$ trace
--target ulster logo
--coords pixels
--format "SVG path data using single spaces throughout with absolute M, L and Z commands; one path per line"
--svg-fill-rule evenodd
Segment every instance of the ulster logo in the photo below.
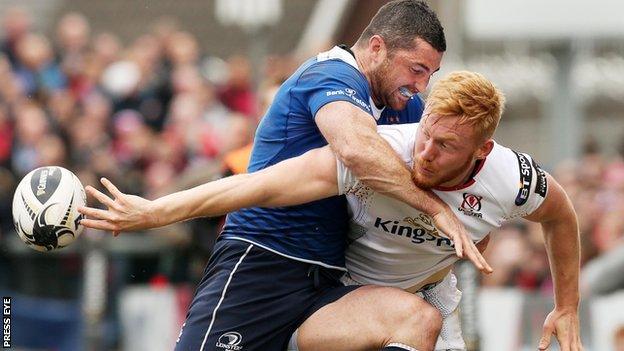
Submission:
M 464 210 L 475 211 L 480 211 L 481 209 L 481 201 L 482 197 L 467 193 L 463 193 L 463 201 L 461 205 L 461 206 Z
M 482 205 L 481 204 L 482 196 L 478 196 L 473 194 L 467 193 L 463 193 L 463 201 L 461 206 L 457 209 L 466 215 L 473 216 L 473 217 L 482 218 L 482 214 L 478 213 L 481 209 Z

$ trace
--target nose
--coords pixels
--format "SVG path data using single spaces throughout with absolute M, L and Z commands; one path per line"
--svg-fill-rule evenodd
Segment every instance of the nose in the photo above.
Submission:
M 424 144 L 422 149 L 420 153 L 421 158 L 423 161 L 432 162 L 435 158 L 437 152 L 435 148 L 434 144 L 432 140 L 427 140 Z

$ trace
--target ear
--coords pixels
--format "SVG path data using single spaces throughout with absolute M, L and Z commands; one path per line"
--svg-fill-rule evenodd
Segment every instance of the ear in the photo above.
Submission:
M 476 159 L 485 159 L 490 153 L 493 149 L 494 145 L 494 143 L 493 139 L 487 139 L 476 151 L 476 156 L 475 154 Z
M 376 63 L 381 62 L 386 58 L 387 53 L 387 49 L 384 41 L 382 37 L 378 35 L 374 35 L 370 37 L 368 44 L 369 44 L 369 50 L 373 59 Z

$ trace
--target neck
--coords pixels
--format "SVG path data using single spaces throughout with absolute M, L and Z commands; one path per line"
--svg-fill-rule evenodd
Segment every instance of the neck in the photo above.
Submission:
M 460 186 L 468 182 L 472 178 L 475 168 L 477 165 L 477 160 L 475 159 L 470 163 L 468 167 L 466 167 L 464 171 L 456 177 L 444 183 L 440 184 L 440 186 L 446 188 L 450 188 Z
M 383 107 L 383 104 L 373 89 L 373 83 L 371 79 L 372 74 L 371 71 L 370 58 L 366 50 L 362 48 L 357 44 L 350 48 L 354 54 L 357 63 L 360 70 L 366 78 L 371 92 L 371 97 L 373 101 L 377 107 Z

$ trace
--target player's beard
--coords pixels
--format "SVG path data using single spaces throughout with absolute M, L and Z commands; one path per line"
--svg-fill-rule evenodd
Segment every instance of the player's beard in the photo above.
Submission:
M 422 189 L 426 189 L 427 190 L 441 185 L 454 179 L 462 174 L 473 164 L 473 160 L 469 158 L 466 162 L 456 167 L 442 171 L 438 170 L 433 170 L 434 175 L 429 175 L 419 172 L 420 167 L 431 169 L 430 165 L 418 158 L 414 160 L 415 164 L 412 173 L 412 178 L 416 186 Z
M 387 57 L 376 70 L 371 71 L 371 84 L 376 97 L 380 101 L 375 101 L 376 104 L 382 104 L 378 107 L 388 106 L 392 107 L 391 104 L 392 94 L 393 90 L 388 81 L 388 77 L 390 73 L 390 61 Z

